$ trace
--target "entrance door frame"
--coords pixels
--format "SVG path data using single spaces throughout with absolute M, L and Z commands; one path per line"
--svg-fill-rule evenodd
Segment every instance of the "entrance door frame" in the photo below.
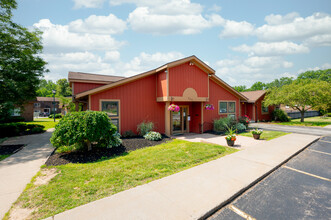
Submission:
M 184 122 L 183 122 L 184 120 L 182 120 L 181 129 L 182 127 L 181 131 L 175 131 L 174 133 L 173 128 L 173 112 L 171 112 L 170 117 L 170 129 L 171 135 L 176 134 L 181 134 L 188 133 L 190 132 L 189 125 L 189 117 L 190 113 L 189 112 L 190 110 L 189 105 L 177 105 L 181 108 L 187 108 L 186 123 L 186 130 L 183 130 L 184 126 Z M 181 115 L 182 119 L 183 119 L 183 115 L 181 112 Z

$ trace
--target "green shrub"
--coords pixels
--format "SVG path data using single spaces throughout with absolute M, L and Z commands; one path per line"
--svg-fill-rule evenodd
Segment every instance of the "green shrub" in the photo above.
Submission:
M 213 124 L 213 128 L 215 132 L 225 132 L 229 129 L 227 128 L 235 128 L 236 122 L 236 120 L 234 118 L 230 117 L 225 117 L 221 118 L 214 120 Z
M 273 111 L 272 114 L 272 119 L 273 121 L 288 122 L 290 121 L 290 119 L 286 113 L 282 110 L 281 109 L 277 109 Z
M 62 114 L 60 113 L 56 114 L 55 113 L 55 118 L 62 118 Z M 52 114 L 48 117 L 50 118 L 54 118 L 54 114 Z
M 148 132 L 148 133 L 144 135 L 144 138 L 148 140 L 155 141 L 161 140 L 162 138 L 161 134 L 159 132 L 152 131 Z
M 45 127 L 43 125 L 33 124 L 29 124 L 18 122 L 16 123 L 8 123 L 0 124 L 0 137 L 8 137 L 17 136 L 24 132 L 28 130 L 30 131 L 33 129 L 35 130 L 31 132 L 41 133 Z M 36 132 L 39 131 L 41 132 Z
M 70 146 L 76 144 L 83 146 L 89 150 L 91 149 L 92 143 L 98 147 L 109 147 L 119 146 L 121 142 L 120 136 L 115 125 L 112 124 L 108 116 L 105 112 L 89 111 L 85 111 L 83 112 L 75 112 L 69 113 L 56 125 L 55 130 L 51 138 L 51 143 L 56 147 L 66 146 Z
M 247 127 L 242 123 L 237 123 L 236 126 L 236 130 L 239 132 L 245 131 Z
M 125 131 L 123 135 L 122 136 L 122 137 L 127 138 L 134 137 L 137 135 L 131 130 L 127 130 L 129 131 Z
M 30 132 L 33 134 L 41 133 L 45 130 L 43 128 L 39 127 L 32 127 L 34 128 L 30 129 Z
M 0 123 L 5 123 L 20 122 L 24 122 L 25 120 L 23 117 L 19 116 L 11 116 L 11 117 L 4 119 L 0 120 Z
M 140 123 L 137 127 L 137 131 L 140 136 L 143 136 L 149 132 L 153 130 L 154 126 L 154 123 L 152 122 L 144 122 Z

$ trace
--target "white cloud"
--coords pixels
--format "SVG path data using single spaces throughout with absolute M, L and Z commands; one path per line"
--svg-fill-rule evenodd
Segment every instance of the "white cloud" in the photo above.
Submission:
M 325 35 L 320 35 L 314 36 L 309 38 L 304 41 L 304 44 L 311 46 L 317 47 L 318 46 L 331 46 L 331 34 L 323 34 Z
M 126 76 L 130 76 L 147 71 L 153 69 L 154 69 L 164 64 L 184 57 L 183 53 L 178 52 L 174 52 L 162 53 L 158 52 L 153 54 L 150 54 L 143 52 L 138 55 L 132 59 L 132 60 L 128 62 L 123 64 L 122 67 L 123 74 Z
M 119 61 L 120 59 L 120 53 L 117 51 L 107 51 L 105 54 L 104 59 L 106 61 L 108 61 L 112 62 Z
M 323 65 L 314 67 L 307 68 L 303 69 L 299 69 L 297 72 L 297 74 L 303 73 L 307 71 L 312 71 L 321 70 L 330 69 L 331 67 L 331 63 L 324 63 Z
M 212 27 L 214 25 L 219 25 L 223 19 L 218 15 L 214 15 L 210 16 L 209 20 L 205 19 L 201 14 L 181 14 L 175 15 L 157 14 L 152 12 L 152 10 L 147 7 L 139 7 L 129 14 L 128 21 L 132 29 L 139 32 L 155 34 L 163 35 L 174 34 L 193 34 L 200 33 L 204 29 Z
M 239 58 L 231 59 L 219 60 L 216 64 L 216 74 L 220 76 L 224 80 L 232 85 L 250 85 L 257 81 L 268 82 L 274 79 L 279 77 L 279 70 L 285 68 L 289 68 L 293 66 L 293 63 L 286 61 L 281 57 L 261 57 L 256 56 L 243 59 Z
M 116 41 L 115 39 L 108 35 L 102 35 L 87 33 L 82 34 L 70 32 L 67 25 L 59 25 L 53 24 L 47 19 L 43 19 L 33 25 L 33 26 L 43 31 L 42 35 L 44 46 L 44 51 L 47 53 L 82 51 L 93 51 L 98 50 L 102 51 L 107 50 L 115 50 L 122 46 L 125 43 Z
M 256 56 L 275 56 L 293 54 L 307 53 L 310 51 L 308 47 L 301 44 L 296 44 L 292 42 L 284 41 L 280 42 L 274 42 L 270 43 L 260 42 L 257 43 L 252 46 L 249 46 L 245 44 L 232 48 L 235 51 L 241 52 L 245 52 L 251 55 Z
M 51 72 L 45 74 L 45 79 L 54 80 L 61 78 L 66 78 L 69 71 L 83 72 L 110 75 L 124 76 L 128 77 L 137 74 L 154 69 L 164 64 L 184 57 L 184 55 L 178 52 L 172 52 L 164 53 L 158 52 L 151 54 L 143 52 L 126 63 L 120 60 L 120 53 L 117 51 L 108 51 L 102 56 L 89 52 L 62 53 L 44 54 L 43 57 L 48 64 L 47 67 Z
M 229 20 L 228 19 L 225 23 L 224 28 L 220 35 L 221 38 L 228 38 L 244 36 L 253 35 L 254 33 L 254 25 L 251 24 L 245 21 L 238 22 Z
M 208 11 L 217 12 L 221 11 L 222 8 L 219 6 L 215 4 L 210 8 L 209 7 Z
M 73 0 L 75 4 L 74 7 L 75 9 L 82 8 L 98 8 L 102 7 L 103 4 L 105 0 Z
M 293 12 L 284 16 L 280 15 L 276 15 L 272 14 L 265 17 L 265 21 L 270 25 L 278 25 L 290 23 L 294 21 L 295 19 L 299 17 L 299 14 L 295 12 Z
M 122 33 L 126 28 L 126 22 L 118 18 L 115 15 L 111 14 L 107 15 L 109 16 L 100 16 L 92 15 L 87 18 L 84 20 L 80 19 L 73 21 L 69 23 L 69 31 L 79 33 L 84 33 L 105 34 L 115 34 Z
M 269 23 L 260 27 L 256 29 L 256 34 L 259 39 L 265 41 L 272 41 L 295 40 L 302 40 L 313 37 L 327 34 L 331 34 L 331 16 L 327 14 L 320 13 L 316 13 L 311 16 L 305 18 L 299 17 L 295 14 L 282 16 L 280 15 L 273 15 L 270 17 L 267 16 L 266 19 Z M 292 19 L 286 18 L 286 16 L 291 18 Z

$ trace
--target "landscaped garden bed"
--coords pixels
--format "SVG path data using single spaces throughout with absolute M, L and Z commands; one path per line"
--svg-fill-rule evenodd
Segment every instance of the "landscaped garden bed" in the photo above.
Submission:
M 77 151 L 62 153 L 58 153 L 54 152 L 45 163 L 48 166 L 55 166 L 62 165 L 70 163 L 86 163 L 95 162 L 99 160 L 108 158 L 125 153 L 126 152 L 132 151 L 143 148 L 158 145 L 164 143 L 172 139 L 166 136 L 163 136 L 163 139 L 159 141 L 153 141 L 147 140 L 142 137 L 138 137 L 124 138 L 122 140 L 122 145 L 117 147 L 107 148 L 94 148 L 90 151 Z
M 19 151 L 23 149 L 24 145 L 22 144 L 18 144 L 20 145 L 0 145 L 0 161 L 6 158 Z

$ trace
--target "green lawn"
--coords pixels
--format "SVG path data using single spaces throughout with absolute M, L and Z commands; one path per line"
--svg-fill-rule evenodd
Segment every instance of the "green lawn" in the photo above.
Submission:
M 274 122 L 272 123 L 283 125 L 301 126 L 316 126 L 323 127 L 329 125 L 331 125 L 331 117 L 326 117 L 324 118 L 320 116 L 316 116 L 318 117 L 305 118 L 304 121 L 305 122 L 300 122 L 300 119 L 292 119 L 291 122 Z
M 25 122 L 28 124 L 38 124 L 43 125 L 45 126 L 44 130 L 46 130 L 50 128 L 54 128 L 57 123 L 58 123 L 60 119 L 56 119 L 55 123 L 54 120 L 55 119 L 45 118 L 34 118 L 34 121 L 30 122 Z
M 0 155 L 0 161 L 3 160 L 11 155 L 11 154 L 7 155 Z
M 181 140 L 173 140 L 173 141 L 152 147 L 141 149 L 127 153 L 123 155 L 93 163 L 83 164 L 71 164 L 56 166 L 57 172 L 60 173 L 46 185 L 36 187 L 33 183 L 35 176 L 15 204 L 24 204 L 23 207 L 36 210 L 31 217 L 31 219 L 42 219 L 64 211 L 114 194 L 178 172 L 237 151 L 236 149 L 212 144 L 202 143 L 194 143 Z M 42 167 L 42 169 L 50 169 L 53 167 Z
M 265 140 L 270 140 L 276 138 L 277 138 L 284 135 L 289 134 L 289 133 L 282 132 L 278 131 L 268 131 L 264 130 L 260 137 L 260 139 Z M 252 137 L 253 139 L 253 136 L 251 132 L 252 131 L 248 131 L 248 132 L 238 134 L 241 136 Z

